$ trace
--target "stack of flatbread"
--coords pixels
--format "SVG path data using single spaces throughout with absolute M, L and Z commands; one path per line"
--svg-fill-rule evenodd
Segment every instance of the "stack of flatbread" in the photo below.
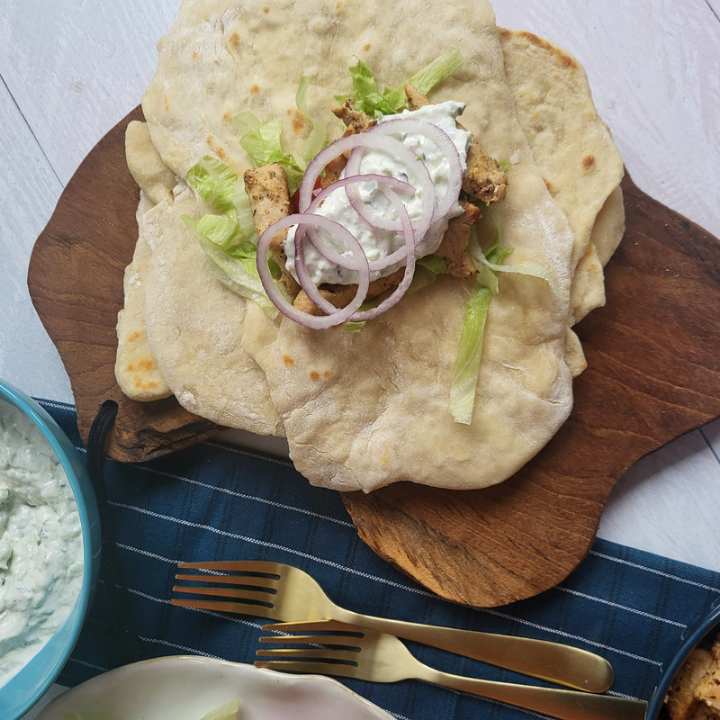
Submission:
M 342 490 L 371 490 L 400 480 L 456 489 L 483 487 L 506 480 L 538 452 L 566 420 L 572 408 L 572 380 L 586 365 L 573 325 L 604 301 L 603 268 L 623 236 L 624 214 L 620 184 L 624 167 L 609 132 L 595 110 L 585 73 L 576 60 L 557 47 L 529 33 L 498 29 L 488 1 L 382 3 L 378 0 L 282 0 L 268 5 L 252 0 L 185 0 L 175 23 L 160 44 L 158 69 L 142 100 L 146 123 L 131 123 L 126 140 L 128 165 L 141 190 L 138 247 L 125 276 L 125 306 L 119 315 L 117 378 L 126 394 L 141 401 L 172 395 L 188 410 L 224 426 L 286 437 L 295 467 L 314 484 Z M 180 217 L 199 217 L 208 210 L 185 181 L 188 170 L 208 153 L 220 159 L 240 176 L 253 165 L 241 145 L 236 115 L 249 110 L 263 121 L 281 120 L 284 147 L 299 158 L 311 126 L 294 103 L 300 74 L 310 78 L 309 115 L 326 124 L 329 138 L 340 137 L 344 128 L 331 112 L 336 95 L 350 91 L 349 67 L 362 59 L 385 86 L 396 87 L 446 48 L 457 48 L 464 60 L 462 68 L 430 94 L 430 101 L 459 100 L 467 105 L 461 120 L 485 152 L 509 167 L 507 197 L 494 206 L 504 245 L 514 249 L 505 264 L 532 261 L 552 270 L 557 287 L 529 275 L 503 273 L 489 310 L 472 424 L 454 423 L 448 408 L 450 381 L 472 283 L 442 276 L 357 332 L 307 329 L 281 315 L 275 318 L 227 288 L 207 268 L 205 254 Z

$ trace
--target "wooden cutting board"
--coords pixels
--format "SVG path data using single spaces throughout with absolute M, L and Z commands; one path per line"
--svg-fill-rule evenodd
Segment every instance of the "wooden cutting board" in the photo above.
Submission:
M 605 501 L 617 480 L 637 459 L 720 415 L 720 265 L 720 243 L 697 226 L 647 196 L 626 177 L 624 184 L 627 218 L 626 237 L 606 270 L 608 303 L 577 325 L 589 367 L 575 382 L 576 404 L 569 420 L 546 448 L 517 475 L 496 487 L 475 491 L 446 491 L 402 482 L 374 492 L 345 494 L 343 498 L 360 536 L 376 553 L 437 594 L 460 603 L 484 607 L 495 606 L 536 595 L 566 578 L 590 550 Z M 135 215 L 139 193 L 124 163 L 124 131 L 129 120 L 142 118 L 139 107 L 112 129 L 89 154 L 67 186 L 50 221 L 34 246 L 27 279 L 32 300 L 68 371 L 75 397 L 80 432 L 85 441 L 98 408 L 108 399 L 118 402 L 118 416 L 109 438 L 108 456 L 122 462 L 138 462 L 175 451 L 218 433 L 222 429 L 183 410 L 173 398 L 151 403 L 132 402 L 121 394 L 114 377 L 116 315 L 123 302 L 123 273 L 132 256 L 137 235 Z

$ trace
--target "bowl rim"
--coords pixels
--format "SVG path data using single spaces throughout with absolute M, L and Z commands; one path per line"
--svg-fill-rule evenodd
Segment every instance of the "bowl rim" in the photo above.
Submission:
M 72 489 L 81 523 L 81 529 L 83 544 L 83 576 L 82 585 L 76 603 L 60 629 L 65 629 L 72 620 L 71 640 L 59 656 L 44 680 L 33 688 L 22 705 L 18 706 L 17 718 L 20 718 L 35 705 L 55 681 L 67 662 L 79 638 L 92 598 L 94 582 L 93 566 L 97 564 L 99 559 L 99 552 L 93 553 L 91 527 L 94 521 L 91 515 L 88 501 L 96 503 L 92 482 L 88 479 L 87 487 L 83 488 L 77 476 L 77 469 L 72 463 L 67 451 L 54 432 L 59 432 L 67 441 L 67 446 L 76 451 L 73 444 L 62 429 L 52 417 L 36 400 L 4 380 L 0 379 L 0 400 L 5 400 L 29 417 L 45 438 L 61 464 Z M 92 492 L 92 499 L 87 497 L 88 490 Z M 97 510 L 93 513 L 98 516 Z
M 688 625 L 682 636 L 682 641 L 670 661 L 665 665 L 659 682 L 650 700 L 646 716 L 648 720 L 656 720 L 663 706 L 665 696 L 675 676 L 684 662 L 692 651 L 716 626 L 720 625 L 720 598 L 716 598 L 710 606 L 710 610 Z

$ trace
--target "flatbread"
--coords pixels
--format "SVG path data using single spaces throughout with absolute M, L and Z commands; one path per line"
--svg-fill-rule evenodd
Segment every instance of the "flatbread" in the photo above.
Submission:
M 602 266 L 605 267 L 621 242 L 625 229 L 625 211 L 622 187 L 617 187 L 608 197 L 597 217 L 592 232 L 592 244 L 596 251 L 597 257 Z
M 574 57 L 558 46 L 531 33 L 502 28 L 500 34 L 507 79 L 513 94 L 519 121 L 524 131 L 536 162 L 553 197 L 568 218 L 575 240 L 571 264 L 574 274 L 571 296 L 571 320 L 573 324 L 605 302 L 603 265 L 597 256 L 593 235 L 596 219 L 611 194 L 618 189 L 624 174 L 622 159 L 605 124 L 597 113 L 585 71 Z M 619 213 L 624 218 L 624 211 L 612 202 L 605 211 L 606 217 Z M 598 238 L 609 247 L 614 240 Z
M 282 422 L 271 401 L 264 374 L 241 346 L 243 319 L 246 309 L 244 300 L 226 288 L 204 269 L 206 255 L 181 219 L 184 214 L 196 219 L 202 213 L 193 192 L 186 184 L 179 183 L 172 198 L 164 200 L 143 215 L 142 239 L 150 249 L 150 257 L 144 271 L 145 313 L 148 341 L 161 373 L 179 403 L 187 410 L 221 425 L 250 431 L 262 435 L 282 435 Z
M 283 420 L 293 462 L 311 482 L 344 490 L 369 490 L 401 479 L 453 488 L 480 487 L 506 479 L 539 450 L 565 420 L 572 406 L 571 375 L 564 358 L 569 301 L 557 298 L 547 284 L 533 277 L 505 275 L 491 308 L 475 413 L 471 426 L 455 424 L 448 411 L 449 385 L 470 287 L 446 278 L 408 298 L 355 336 L 336 330 L 311 332 L 286 319 L 270 322 L 258 307 L 248 306 L 242 343 L 266 373 L 272 399 Z M 210 150 L 239 172 L 249 165 L 231 118 L 248 108 L 263 120 L 282 118 L 287 149 L 301 155 L 305 126 L 297 121 L 294 99 L 300 70 L 310 78 L 310 112 L 336 136 L 341 132 L 328 112 L 336 94 L 349 88 L 348 67 L 360 56 L 388 86 L 400 83 L 445 47 L 457 47 L 465 59 L 462 69 L 433 95 L 431 100 L 460 99 L 468 104 L 462 120 L 488 154 L 510 163 L 512 182 L 505 200 L 496 207 L 505 242 L 515 250 L 507 263 L 531 260 L 552 268 L 561 293 L 569 294 L 574 241 L 566 217 L 551 198 L 515 116 L 513 102 L 504 77 L 503 57 L 489 4 L 418 6 L 408 1 L 376 9 L 362 2 L 279 4 L 185 1 L 179 18 L 161 47 L 158 72 L 145 95 L 143 105 L 153 140 L 165 162 L 180 174 Z M 283 43 L 277 43 L 278 27 L 305 27 L 304 33 L 283 34 Z M 381 26 L 367 21 L 375 16 L 384 18 Z M 443 24 L 435 22 L 441 8 Z M 395 41 L 389 52 L 387 36 Z
M 126 128 L 125 139 L 125 152 L 128 169 L 141 190 L 150 206 L 154 206 L 164 200 L 171 198 L 173 189 L 179 180 L 175 174 L 164 162 L 154 146 L 146 123 L 139 121 L 131 121 Z
M 301 158 L 310 125 L 293 103 L 301 71 L 310 78 L 309 110 L 333 139 L 344 129 L 329 112 L 335 94 L 350 90 L 347 69 L 359 56 L 390 87 L 403 81 L 445 47 L 457 47 L 465 59 L 462 69 L 431 95 L 431 101 L 462 100 L 468 105 L 461 119 L 487 153 L 511 165 L 508 197 L 496 208 L 504 243 L 515 250 L 505 264 L 533 261 L 553 270 L 560 297 L 538 278 L 504 273 L 490 309 L 473 423 L 467 427 L 453 422 L 448 410 L 450 378 L 471 285 L 447 277 L 413 295 L 354 335 L 338 329 L 311 332 L 282 317 L 271 321 L 261 309 L 227 290 L 204 269 L 204 253 L 183 227 L 181 212 L 197 216 L 201 209 L 188 187 L 178 186 L 174 201 L 165 200 L 145 216 L 152 261 L 145 294 L 148 336 L 164 375 L 183 406 L 220 424 L 273 433 L 286 432 L 293 462 L 312 483 L 342 490 L 369 490 L 402 480 L 452 488 L 477 488 L 503 481 L 527 462 L 561 426 L 572 408 L 572 377 L 585 367 L 581 348 L 571 329 L 570 296 L 574 271 L 592 244 L 591 234 L 605 197 L 586 213 L 568 203 L 564 211 L 550 193 L 540 133 L 528 145 L 505 72 L 506 58 L 488 2 L 416 5 L 408 0 L 387 7 L 376 2 L 280 2 L 272 5 L 236 0 L 186 0 L 167 37 L 161 42 L 158 69 L 142 100 L 152 144 L 167 167 L 180 177 L 208 152 L 225 161 L 239 176 L 250 166 L 234 117 L 248 109 L 264 120 L 281 119 L 285 149 Z M 196 375 L 210 367 L 213 377 L 201 387 Z M 576 176 L 560 176 L 556 187 L 578 181 Z M 287 33 L 286 27 L 304 27 L 303 33 Z M 571 121 L 560 113 L 550 124 Z
M 219 424 L 263 434 L 282 435 L 281 421 L 271 402 L 264 376 L 255 363 L 240 347 L 244 301 L 225 289 L 203 271 L 206 256 L 194 239 L 190 237 L 182 220 L 182 214 L 198 217 L 203 211 L 190 188 L 166 165 L 152 143 L 146 122 L 132 121 L 126 129 L 126 159 L 131 173 L 141 189 L 141 197 L 137 214 L 139 236 L 133 259 L 125 274 L 125 303 L 118 316 L 118 349 L 115 369 L 118 383 L 126 396 L 139 401 L 152 401 L 173 395 L 184 408 Z M 225 323 L 210 322 L 202 313 L 211 306 L 225 314 Z M 213 350 L 202 345 L 213 335 L 205 332 L 211 325 L 221 337 Z M 195 293 L 206 299 L 210 305 L 197 304 Z M 187 284 L 177 282 L 186 275 L 190 276 Z
M 141 197 L 136 215 L 139 229 L 139 236 L 135 249 L 133 259 L 126 269 L 124 275 L 124 307 L 119 311 L 117 328 L 118 350 L 116 355 L 115 374 L 119 386 L 124 394 L 131 399 L 144 402 L 170 397 L 172 392 L 163 378 L 149 344 L 146 331 L 143 275 L 150 256 L 150 250 L 143 236 L 143 226 L 145 213 L 154 205 L 141 189 Z
M 166 166 L 152 143 L 146 123 L 133 121 L 127 125 L 125 137 L 125 151 L 127 166 L 140 189 L 140 199 L 136 216 L 139 232 L 133 259 L 126 269 L 124 276 L 124 307 L 118 313 L 117 333 L 118 347 L 116 355 L 115 374 L 119 386 L 126 396 L 137 401 L 148 402 L 168 397 L 173 393 L 162 377 L 147 339 L 143 277 L 151 254 L 143 235 L 143 219 L 146 212 L 161 201 L 172 199 L 172 192 L 177 182 L 175 174 Z

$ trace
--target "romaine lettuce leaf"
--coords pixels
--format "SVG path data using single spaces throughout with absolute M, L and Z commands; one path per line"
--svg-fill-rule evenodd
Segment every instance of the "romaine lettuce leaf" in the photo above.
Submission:
M 349 95 L 334 96 L 338 102 L 343 103 L 348 99 L 354 100 L 354 109 L 363 111 L 373 117 L 395 114 L 408 107 L 404 89 L 404 84 L 395 89 L 385 88 L 381 93 L 377 86 L 372 70 L 362 60 L 358 59 L 357 64 L 349 68 L 353 84 L 353 92 Z
M 301 183 L 304 172 L 295 159 L 293 155 L 283 152 L 281 141 L 281 128 L 279 120 L 274 120 L 264 124 L 252 113 L 247 111 L 240 114 L 236 120 L 242 134 L 240 143 L 249 155 L 254 166 L 259 167 L 275 162 L 282 166 L 287 176 L 291 196 Z
M 469 425 L 472 421 L 483 343 L 484 331 L 492 294 L 490 289 L 475 282 L 468 302 L 467 311 L 452 375 L 451 382 L 449 410 L 455 422 Z
M 452 75 L 460 68 L 463 62 L 463 58 L 455 48 L 449 48 L 442 53 L 437 58 L 411 77 L 407 82 L 423 95 L 426 95 L 439 84 Z
M 216 212 L 225 214 L 232 218 L 236 217 L 235 197 L 238 183 L 236 175 L 229 166 L 212 156 L 208 155 L 189 169 L 187 176 L 187 182 L 210 207 Z
M 296 105 L 305 118 L 310 122 L 312 128 L 306 140 L 303 160 L 307 165 L 320 151 L 326 145 L 326 131 L 322 124 L 310 115 L 307 104 L 307 95 L 309 84 L 309 79 L 303 75 L 300 79 L 298 89 L 296 95 Z
M 198 241 L 209 259 L 223 274 L 214 273 L 224 284 L 235 292 L 255 302 L 275 317 L 277 310 L 267 296 L 258 275 L 256 265 L 256 240 L 245 238 L 237 223 L 226 216 L 208 214 L 196 221 L 184 214 L 182 218 L 189 230 Z
M 354 101 L 354 109 L 361 110 L 373 117 L 396 114 L 408 108 L 404 87 L 405 81 L 396 88 L 385 88 L 380 91 L 371 68 L 359 58 L 357 64 L 349 68 L 354 90 L 348 95 L 336 95 L 335 99 L 342 104 L 349 99 Z M 458 69 L 463 61 L 457 50 L 448 49 L 407 81 L 423 94 L 427 94 L 435 87 Z

